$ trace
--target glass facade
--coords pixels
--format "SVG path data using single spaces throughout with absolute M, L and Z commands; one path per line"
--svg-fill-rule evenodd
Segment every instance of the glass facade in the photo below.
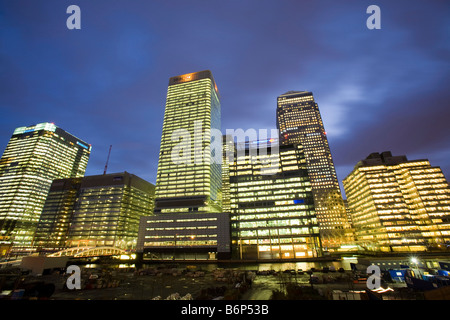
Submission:
M 301 145 L 279 146 L 279 152 L 275 152 L 271 145 L 262 153 L 260 148 L 257 154 L 246 148 L 244 156 L 236 157 L 234 162 L 230 163 L 231 225 L 232 255 L 237 259 L 254 259 L 258 260 L 271 259 L 288 259 L 316 257 L 321 255 L 321 248 L 318 223 L 314 208 L 314 203 L 311 186 L 306 167 L 306 162 Z M 261 174 L 261 169 L 265 170 L 265 174 Z
M 221 110 L 219 93 L 211 72 L 207 70 L 178 76 L 170 78 L 166 102 L 157 174 L 154 216 L 141 218 L 138 242 L 138 251 L 143 253 L 144 259 L 172 259 L 176 260 L 221 259 L 229 256 L 230 247 L 229 232 L 229 213 L 222 213 L 222 180 L 226 180 L 227 172 L 222 177 L 222 135 L 220 129 Z
M 33 242 L 33 246 L 40 252 L 53 252 L 62 250 L 67 248 L 66 243 L 68 233 L 79 192 L 81 186 L 82 178 L 69 178 L 65 179 L 55 179 L 51 186 L 43 208 L 35 234 Z
M 403 251 L 420 251 L 445 249 L 450 242 L 450 188 L 440 168 L 431 166 L 428 160 L 418 160 L 408 161 L 405 156 L 392 157 L 390 151 L 379 154 L 375 153 L 357 164 L 354 169 L 344 180 L 344 186 L 347 196 L 348 203 L 356 233 L 357 243 L 366 250 L 390 252 Z
M 344 244 L 352 242 L 353 238 L 346 216 L 346 211 L 343 200 L 324 126 L 318 106 L 311 92 L 303 91 L 290 91 L 278 97 L 277 102 L 277 127 L 279 131 L 281 144 L 301 144 L 304 151 L 308 173 L 314 197 L 316 213 L 321 232 L 323 246 L 332 252 Z
M 57 251 L 65 248 L 86 246 L 90 247 L 111 246 L 123 249 L 135 249 L 140 217 L 152 214 L 154 197 L 154 185 L 134 175 L 126 172 L 86 177 L 80 179 L 69 179 L 55 180 L 52 185 L 37 229 L 34 244 L 40 251 Z
M 90 145 L 61 129 L 51 123 L 42 123 L 33 126 L 16 128 L 0 160 L 0 254 L 5 255 L 9 253 L 20 255 L 30 253 L 32 249 L 31 245 L 35 230 L 53 179 L 73 177 L 82 177 L 85 172 L 91 149 Z
M 156 188 L 155 213 L 196 212 L 221 212 L 221 160 L 213 161 L 215 149 L 211 148 L 212 130 L 220 131 L 220 103 L 218 90 L 210 71 L 203 71 L 170 78 L 166 102 L 158 166 Z M 221 134 L 218 138 L 222 139 Z
M 230 213 L 231 211 L 231 203 L 230 182 L 230 165 L 234 160 L 234 158 L 236 151 L 234 140 L 232 136 L 223 135 L 222 140 L 222 206 L 223 212 Z

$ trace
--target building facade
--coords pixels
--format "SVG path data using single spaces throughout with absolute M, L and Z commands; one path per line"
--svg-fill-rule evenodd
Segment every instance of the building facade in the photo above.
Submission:
M 256 145 L 257 152 L 251 152 L 252 145 L 245 146 L 245 152 L 240 156 L 236 156 L 234 162 L 230 163 L 231 225 L 232 255 L 234 259 L 253 260 L 276 259 L 289 259 L 319 257 L 322 253 L 319 232 L 319 227 L 314 208 L 314 201 L 311 184 L 308 175 L 305 158 L 301 145 L 295 145 L 273 146 L 279 142 L 274 141 L 265 145 Z
M 206 213 L 200 214 L 184 213 L 174 213 L 172 214 L 159 214 L 152 217 L 141 217 L 137 251 L 143 253 L 143 261 L 154 260 L 222 260 L 230 258 L 230 234 L 229 213 Z
M 222 206 L 223 212 L 231 212 L 231 204 L 230 181 L 230 163 L 234 162 L 234 160 L 236 153 L 236 145 L 234 139 L 232 135 L 223 135 L 222 142 Z
M 67 248 L 67 242 L 68 234 L 76 204 L 78 199 L 83 178 L 67 178 L 65 179 L 55 179 L 52 183 L 41 214 L 36 230 L 33 241 L 33 246 L 39 252 L 53 252 L 62 250 Z
M 211 135 L 214 130 L 220 132 L 220 99 L 216 84 L 210 71 L 203 71 L 170 78 L 167 95 L 160 149 L 156 185 L 155 213 L 221 212 L 221 149 L 217 150 L 219 161 L 215 161 L 214 154 L 215 150 L 211 148 Z M 220 145 L 222 138 L 221 133 L 217 138 Z
M 20 127 L 15 130 L 0 160 L 0 255 L 26 255 L 33 251 L 31 246 L 34 233 L 46 199 L 51 184 L 54 179 L 84 176 L 91 150 L 90 145 L 58 127 L 52 123 L 42 123 L 27 127 Z
M 222 144 L 222 135 L 220 129 L 220 98 L 217 87 L 211 72 L 207 70 L 178 76 L 170 78 L 166 102 L 157 174 L 154 216 L 143 217 L 140 224 L 138 252 L 142 253 L 144 259 L 169 259 L 180 260 L 201 259 L 214 260 L 228 258 L 230 249 L 229 232 L 229 213 L 224 213 L 222 206 Z
M 314 198 L 316 214 L 319 224 L 324 248 L 331 251 L 338 250 L 341 245 L 353 242 L 353 234 L 346 218 L 346 212 L 328 141 L 327 136 L 318 106 L 311 92 L 303 91 L 290 91 L 277 97 L 277 127 L 279 131 L 281 144 L 301 144 L 304 151 L 308 173 L 311 183 Z
M 89 176 L 83 178 L 55 180 L 50 189 L 36 232 L 33 245 L 40 251 L 54 252 L 71 247 L 92 247 L 109 246 L 129 250 L 136 249 L 140 217 L 152 214 L 154 207 L 154 195 L 155 189 L 154 185 L 128 172 Z
M 444 250 L 450 243 L 450 188 L 440 168 L 431 166 L 428 160 L 409 160 L 404 156 L 392 156 L 391 152 L 385 152 L 372 154 L 357 164 L 354 169 L 344 180 L 344 186 L 352 219 L 356 232 L 356 239 L 359 246 L 366 250 L 390 252 L 436 250 Z

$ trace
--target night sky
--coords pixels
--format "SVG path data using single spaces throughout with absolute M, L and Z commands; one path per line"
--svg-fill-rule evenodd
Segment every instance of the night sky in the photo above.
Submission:
M 109 173 L 127 171 L 155 183 L 168 79 L 173 76 L 209 69 L 213 74 L 221 94 L 222 116 L 222 129 L 276 129 L 276 96 L 291 90 L 312 92 L 320 108 L 340 183 L 349 174 L 356 163 L 371 153 L 389 150 L 395 155 L 405 154 L 410 159 L 429 159 L 432 165 L 441 167 L 449 180 L 450 176 L 450 1 L 346 1 L 222 0 L 72 1 L 52 0 L 40 1 L 9 0 L 0 2 L 0 150 L 4 150 L 15 128 L 50 121 L 93 146 L 86 175 L 102 174 L 110 145 L 113 145 L 108 169 Z M 70 30 L 66 27 L 67 7 L 74 4 L 81 8 L 81 30 Z M 381 29 L 370 30 L 366 27 L 367 7 L 374 4 L 381 8 Z

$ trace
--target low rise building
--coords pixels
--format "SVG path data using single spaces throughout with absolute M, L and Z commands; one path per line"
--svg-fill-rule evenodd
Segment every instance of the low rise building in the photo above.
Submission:
M 52 252 L 61 250 L 70 247 L 87 247 L 110 246 L 125 249 L 135 249 L 137 239 L 140 217 L 152 214 L 154 207 L 154 185 L 128 172 L 89 176 L 81 178 L 54 180 L 44 206 L 38 225 L 33 244 L 41 251 Z
M 160 214 L 152 216 L 141 217 L 137 251 L 143 254 L 143 260 L 221 260 L 230 258 L 230 236 L 229 213 L 175 213 L 173 214 Z

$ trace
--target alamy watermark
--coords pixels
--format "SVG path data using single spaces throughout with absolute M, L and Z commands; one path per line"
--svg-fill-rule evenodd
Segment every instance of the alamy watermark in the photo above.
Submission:
M 171 142 L 175 144 L 171 150 L 170 156 L 172 163 L 180 165 L 201 164 L 205 163 L 210 164 L 222 164 L 223 160 L 230 162 L 236 161 L 238 163 L 249 160 L 253 163 L 259 162 L 262 165 L 261 174 L 271 174 L 278 169 L 279 165 L 278 155 L 279 151 L 278 134 L 278 129 L 248 129 L 244 131 L 243 129 L 226 129 L 225 136 L 222 131 L 214 128 L 203 130 L 203 122 L 199 120 L 194 122 L 193 129 L 189 130 L 184 128 L 174 130 L 171 135 Z M 223 142 L 224 135 L 226 139 L 224 144 Z
M 367 279 L 366 284 L 368 289 L 373 290 L 375 290 L 381 287 L 381 270 L 379 266 L 375 265 L 372 265 L 367 268 L 367 274 L 371 274 Z
M 75 5 L 69 5 L 71 6 L 67 7 L 66 13 L 71 15 L 67 18 L 66 23 L 66 25 L 69 30 L 76 29 L 81 29 L 81 10 L 79 6 Z
M 71 15 L 66 19 L 66 25 L 69 30 L 81 29 L 81 8 L 77 5 L 71 5 L 66 8 L 66 13 Z M 367 28 L 371 30 L 376 29 L 381 29 L 381 10 L 379 6 L 375 5 L 371 5 L 366 9 L 366 13 L 371 15 L 367 18 L 366 23 Z
M 69 290 L 75 290 L 73 289 L 80 290 L 81 288 L 81 270 L 79 266 L 75 265 L 69 265 L 67 269 L 66 273 L 71 275 L 66 279 L 66 285 Z M 381 286 L 381 270 L 379 266 L 376 265 L 372 265 L 367 268 L 367 274 L 371 274 L 366 281 L 367 288 L 371 290 L 378 290 Z
M 371 30 L 376 29 L 381 29 L 381 10 L 379 6 L 375 5 L 371 5 L 367 8 L 366 13 L 368 14 L 372 14 L 367 18 L 366 23 L 367 28 Z
M 69 290 L 77 289 L 81 289 L 81 270 L 79 266 L 75 265 L 71 265 L 67 267 L 66 273 L 70 275 L 66 281 L 66 285 Z

